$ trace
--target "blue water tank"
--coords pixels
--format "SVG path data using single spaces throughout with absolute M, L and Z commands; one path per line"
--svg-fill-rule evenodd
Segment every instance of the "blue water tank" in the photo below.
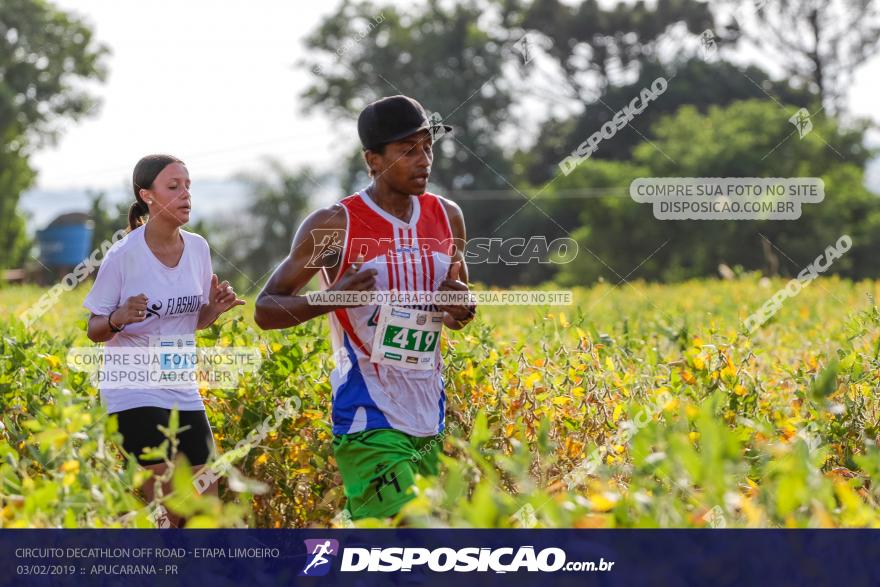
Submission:
M 90 255 L 94 228 L 92 223 L 85 214 L 76 213 L 63 215 L 57 218 L 44 230 L 37 231 L 36 237 L 39 245 L 41 262 L 48 267 L 75 266 Z

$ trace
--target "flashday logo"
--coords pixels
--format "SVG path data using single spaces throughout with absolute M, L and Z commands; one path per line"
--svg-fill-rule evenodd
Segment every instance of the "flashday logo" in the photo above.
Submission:
M 301 571 L 300 576 L 323 576 L 327 574 L 332 566 L 332 562 L 339 553 L 339 545 L 338 540 L 332 539 L 307 539 L 305 541 L 307 556 L 307 561 L 303 570 Z

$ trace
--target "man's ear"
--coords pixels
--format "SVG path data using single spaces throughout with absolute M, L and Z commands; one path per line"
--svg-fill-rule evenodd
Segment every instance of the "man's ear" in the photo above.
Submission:
M 363 154 L 366 165 L 371 174 L 379 172 L 379 166 L 381 162 L 381 154 L 374 151 L 367 149 Z

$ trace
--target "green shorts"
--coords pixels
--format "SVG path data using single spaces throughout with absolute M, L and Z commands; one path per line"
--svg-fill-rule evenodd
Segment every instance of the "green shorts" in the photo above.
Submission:
M 333 442 L 334 455 L 343 480 L 344 491 L 347 498 L 346 509 L 354 520 L 371 517 L 380 518 L 389 517 L 398 513 L 404 504 L 415 496 L 411 490 L 417 473 L 423 476 L 434 476 L 438 474 L 439 455 L 442 445 L 442 434 L 426 437 L 415 437 L 393 429 L 374 429 L 350 434 L 336 435 Z

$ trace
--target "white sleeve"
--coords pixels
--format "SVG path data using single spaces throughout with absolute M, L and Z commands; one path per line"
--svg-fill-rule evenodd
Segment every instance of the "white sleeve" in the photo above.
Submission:
M 108 315 L 122 304 L 121 297 L 122 293 L 123 279 L 121 268 L 121 260 L 118 255 L 108 255 L 99 267 L 97 275 L 91 288 L 82 305 L 96 315 Z

